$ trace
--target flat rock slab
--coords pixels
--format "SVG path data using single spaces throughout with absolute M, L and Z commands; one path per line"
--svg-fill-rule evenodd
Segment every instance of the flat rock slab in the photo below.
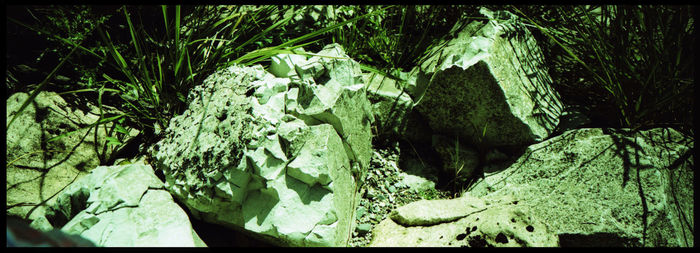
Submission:
M 183 247 L 206 246 L 193 229 L 187 215 L 172 198 L 149 165 L 139 163 L 119 166 L 101 166 L 94 169 L 91 173 L 72 184 L 58 196 L 57 203 L 49 207 L 45 216 L 36 219 L 31 225 L 36 228 L 46 231 L 56 227 L 69 234 L 75 234 L 87 239 L 99 246 L 112 247 Z
M 369 247 L 553 247 L 558 246 L 558 238 L 547 230 L 547 226 L 528 213 L 527 208 L 519 206 L 517 201 L 505 198 L 498 202 L 487 202 L 466 194 L 465 196 L 455 199 L 431 200 L 423 200 L 407 204 L 399 208 L 388 218 L 379 223 L 373 230 L 373 237 Z
M 482 200 L 474 198 L 459 198 L 457 199 L 423 200 L 421 200 L 407 204 L 396 209 L 390 215 L 391 219 L 404 226 L 430 225 L 434 225 L 453 221 L 474 213 L 479 212 L 484 210 L 485 205 Z
M 671 128 L 656 128 L 632 134 L 625 130 L 588 128 L 568 131 L 541 143 L 531 145 L 520 158 L 504 170 L 489 174 L 472 189 L 471 193 L 486 200 L 510 195 L 520 200 L 522 205 L 529 206 L 533 214 L 543 219 L 554 233 L 559 234 L 563 245 L 580 245 L 588 241 L 601 246 L 693 246 L 693 236 L 692 230 L 694 198 L 692 162 L 692 155 L 687 157 L 695 143 Z M 685 156 L 691 160 L 683 160 Z

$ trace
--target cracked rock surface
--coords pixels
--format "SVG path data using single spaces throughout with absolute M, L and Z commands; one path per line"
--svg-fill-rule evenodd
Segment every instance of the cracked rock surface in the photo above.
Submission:
M 309 59 L 301 55 L 280 55 L 273 57 L 269 72 L 258 65 L 251 67 L 233 66 L 209 76 L 201 86 L 195 88 L 189 95 L 190 107 L 182 114 L 172 119 L 163 139 L 152 149 L 158 168 L 164 171 L 166 188 L 189 209 L 194 217 L 205 221 L 251 232 L 275 245 L 286 246 L 345 246 L 350 238 L 354 211 L 358 198 L 357 180 L 364 175 L 372 152 L 370 127 L 373 117 L 358 64 L 347 57 L 343 49 L 336 44 L 330 44 Z
M 97 246 L 112 247 L 166 246 L 171 247 L 183 247 L 206 246 L 193 229 L 186 213 L 174 201 L 150 166 L 141 163 L 113 166 L 100 166 L 91 171 L 91 173 L 72 184 L 57 197 L 56 204 L 49 207 L 45 215 L 34 220 L 30 226 L 45 231 L 58 228 L 67 233 L 80 236 L 91 241 Z

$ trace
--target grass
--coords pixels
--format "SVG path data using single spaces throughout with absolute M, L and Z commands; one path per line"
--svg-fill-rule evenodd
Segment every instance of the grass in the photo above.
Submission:
M 198 6 L 187 11 L 190 15 L 185 15 L 181 6 L 136 7 L 132 6 L 120 6 L 111 18 L 122 18 L 122 22 L 115 24 L 128 28 L 126 37 L 123 31 L 111 28 L 108 20 L 79 36 L 80 40 L 63 38 L 59 35 L 10 17 L 10 22 L 38 33 L 63 45 L 74 47 L 32 93 L 30 97 L 10 121 L 8 128 L 17 116 L 36 96 L 63 65 L 79 48 L 86 55 L 105 63 L 100 80 L 91 80 L 86 88 L 71 90 L 61 93 L 95 93 L 100 112 L 100 119 L 84 128 L 95 128 L 108 123 L 115 123 L 109 131 L 108 146 L 122 146 L 130 128 L 136 128 L 152 137 L 166 127 L 171 117 L 181 112 L 186 105 L 186 95 L 193 86 L 214 71 L 232 64 L 250 65 L 262 62 L 279 53 L 295 53 L 293 49 L 314 43 L 308 41 L 343 26 L 377 13 L 373 12 L 358 16 L 288 40 L 278 45 L 267 45 L 281 28 L 289 23 L 291 16 L 271 23 L 266 17 L 285 11 L 275 6 L 237 6 L 230 8 L 225 18 L 218 20 L 212 11 L 215 7 Z M 124 113 L 120 115 L 103 115 L 101 106 L 104 101 L 118 105 Z M 81 46 L 95 31 L 99 36 L 97 43 L 89 47 Z M 82 128 L 52 137 L 53 141 L 78 132 Z M 157 24 L 154 13 L 161 13 L 161 23 Z M 102 160 L 109 163 L 111 158 Z M 27 7 L 28 13 L 33 8 Z
M 412 5 L 411 5 L 395 5 L 381 10 L 376 6 L 356 6 L 354 13 L 365 13 L 373 11 L 380 11 L 379 15 L 375 15 L 357 22 L 349 29 L 337 29 L 330 36 L 330 41 L 326 40 L 323 42 L 332 43 L 339 43 L 346 51 L 349 56 L 359 62 L 363 71 L 376 73 L 396 81 L 397 89 L 402 90 L 393 103 L 389 118 L 394 118 L 396 111 L 399 97 L 406 92 L 406 79 L 402 78 L 401 72 L 409 71 L 415 66 L 419 65 L 424 52 L 438 46 L 440 42 L 450 36 L 449 32 L 455 23 L 466 21 L 478 12 L 475 6 Z M 374 135 L 381 136 L 388 132 L 391 127 L 388 122 L 378 122 Z
M 111 122 L 107 144 L 114 148 L 122 146 L 130 129 L 137 129 L 150 136 L 156 136 L 159 129 L 165 128 L 171 117 L 182 112 L 187 104 L 186 95 L 191 88 L 216 70 L 232 64 L 252 65 L 267 62 L 271 56 L 280 53 L 300 54 L 294 50 L 299 47 L 319 48 L 328 43 L 340 43 L 351 58 L 360 62 L 363 70 L 382 74 L 398 81 L 401 91 L 406 86 L 399 74 L 419 64 L 423 53 L 439 46 L 439 41 L 451 38 L 450 30 L 457 21 L 467 21 L 476 15 L 477 6 L 399 6 L 325 6 L 320 13 L 327 11 L 345 13 L 331 17 L 320 16 L 302 27 L 293 17 L 305 8 L 317 8 L 310 6 L 138 6 L 100 7 L 100 11 L 90 11 L 90 6 L 66 7 L 14 7 L 8 18 L 8 31 L 32 31 L 48 42 L 48 48 L 32 56 L 45 65 L 52 64 L 53 68 L 38 85 L 32 85 L 32 94 L 22 109 L 42 90 L 56 88 L 48 83 L 58 74 L 73 73 L 79 85 L 61 90 L 61 94 L 76 94 L 95 101 L 100 109 L 100 119 L 85 128 L 104 127 Z M 510 11 L 522 17 L 525 25 L 531 28 L 541 44 L 557 89 L 567 104 L 586 106 L 596 126 L 642 129 L 663 126 L 673 127 L 694 138 L 693 115 L 688 106 L 693 104 L 694 23 L 692 17 L 695 8 L 688 6 L 616 6 L 492 6 Z M 124 114 L 102 114 L 103 104 L 117 106 Z M 8 64 L 26 64 L 8 56 Z M 51 140 L 71 134 L 65 133 Z
M 693 113 L 688 107 L 693 104 L 694 25 L 692 14 L 695 9 L 691 6 L 649 6 L 608 5 L 604 6 L 549 6 L 509 7 L 513 12 L 525 18 L 529 25 L 542 34 L 548 58 L 555 67 L 553 75 L 559 84 L 558 88 L 568 102 L 590 106 L 592 118 L 602 126 L 641 129 L 656 127 L 673 127 L 694 138 Z

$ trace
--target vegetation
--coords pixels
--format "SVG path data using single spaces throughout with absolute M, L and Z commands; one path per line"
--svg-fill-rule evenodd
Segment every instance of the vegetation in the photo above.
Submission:
M 694 31 L 693 6 L 652 6 L 606 5 L 602 6 L 544 6 L 510 7 L 511 11 L 522 16 L 532 27 L 542 35 L 540 41 L 545 43 L 546 58 L 552 63 L 556 87 L 569 104 L 588 105 L 589 113 L 599 126 L 632 128 L 638 129 L 669 126 L 694 137 L 692 102 L 693 98 Z
M 272 55 L 291 52 L 298 47 L 316 50 L 328 43 L 340 43 L 351 57 L 361 63 L 364 70 L 378 72 L 400 81 L 399 72 L 409 70 L 420 63 L 422 54 L 449 37 L 453 25 L 479 16 L 476 6 L 432 6 L 84 6 L 9 6 L 7 21 L 7 93 L 49 90 L 90 100 L 101 108 L 103 104 L 118 107 L 124 114 L 104 114 L 91 128 L 115 122 L 109 145 L 121 146 L 130 128 L 138 129 L 153 140 L 170 119 L 184 110 L 189 90 L 217 69 L 233 64 L 265 64 Z M 686 6 L 488 6 L 513 12 L 533 31 L 544 50 L 557 89 L 567 104 L 584 106 L 596 126 L 640 128 L 672 126 L 694 138 L 692 111 L 693 96 L 694 8 Z
M 372 12 L 310 32 L 277 45 L 269 45 L 281 27 L 291 21 L 291 15 L 276 21 L 265 18 L 285 11 L 275 6 L 237 6 L 221 8 L 212 6 L 197 6 L 185 11 L 179 6 L 138 7 L 128 6 L 115 7 L 95 23 L 95 15 L 89 15 L 91 7 L 87 6 L 80 8 L 57 6 L 56 8 L 36 7 L 19 8 L 32 16 L 23 20 L 8 16 L 10 23 L 44 35 L 58 48 L 69 46 L 75 48 L 66 55 L 54 50 L 63 59 L 40 85 L 27 89 L 33 93 L 20 109 L 24 109 L 55 75 L 68 59 L 74 60 L 73 67 L 77 69 L 97 60 L 98 66 L 82 73 L 78 87 L 67 87 L 58 90 L 62 94 L 87 92 L 97 94 L 96 102 L 100 108 L 100 119 L 89 127 L 98 127 L 103 124 L 114 123 L 117 130 L 110 138 L 110 145 L 122 145 L 130 127 L 135 127 L 151 137 L 167 126 L 170 118 L 185 109 L 187 92 L 209 74 L 220 68 L 233 64 L 252 65 L 280 53 L 291 53 L 294 48 L 308 45 L 307 41 L 341 26 L 369 16 Z M 115 105 L 125 113 L 119 115 L 102 115 L 102 102 Z M 79 34 L 66 38 L 61 35 L 72 31 Z M 43 12 L 47 18 L 36 18 L 35 12 Z M 76 132 L 76 130 L 50 139 L 55 140 Z M 78 57 L 71 58 L 77 49 L 83 50 Z M 18 82 L 7 86 L 11 89 L 22 80 L 14 80 Z M 95 42 L 87 46 L 81 45 L 86 41 Z M 48 30 L 43 28 L 48 23 L 53 23 Z M 99 40 L 89 40 L 95 37 L 93 33 L 97 33 Z M 8 121 L 11 125 L 18 113 Z M 33 25 L 27 24 L 26 19 L 33 21 Z

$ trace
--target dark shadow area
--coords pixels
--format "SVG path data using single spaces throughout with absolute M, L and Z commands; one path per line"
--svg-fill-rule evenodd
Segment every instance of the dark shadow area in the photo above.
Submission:
M 422 143 L 413 143 L 407 140 L 397 140 L 399 144 L 399 154 L 398 165 L 402 170 L 404 172 L 411 175 L 427 178 L 429 178 L 429 175 L 433 175 L 437 177 L 436 188 L 445 188 L 440 186 L 440 181 L 445 181 L 443 178 L 445 177 L 439 168 L 443 167 L 440 157 L 432 148 L 430 144 Z M 422 170 L 410 169 L 417 166 L 421 166 Z M 416 162 L 421 164 L 419 165 L 409 165 L 409 163 L 414 163 Z M 433 167 L 436 170 L 432 170 Z
M 400 152 L 398 164 L 402 171 L 408 174 L 426 178 L 426 174 L 418 173 L 414 170 L 409 169 L 412 165 L 407 164 L 417 162 L 426 170 L 420 172 L 427 173 L 432 173 L 437 178 L 436 185 L 436 189 L 441 190 L 453 190 L 451 183 L 454 181 L 454 175 L 441 168 L 445 166 L 440 156 L 433 148 L 431 144 L 427 143 L 413 143 L 407 140 L 399 141 Z M 509 167 L 523 155 L 527 149 L 528 145 L 514 145 L 512 146 L 501 146 L 496 148 L 508 157 L 506 160 L 498 161 L 486 164 L 482 161 L 476 170 L 477 176 L 471 181 L 465 182 L 464 189 L 470 188 L 480 179 L 484 177 L 484 172 L 485 168 L 499 168 L 499 171 L 487 171 L 491 174 L 505 169 Z M 484 154 L 480 154 L 480 159 L 484 161 Z M 436 170 L 431 170 L 432 167 Z
M 205 222 L 195 218 L 186 206 L 176 200 L 174 200 L 185 212 L 189 218 L 193 229 L 202 240 L 209 247 L 274 247 L 274 245 L 252 236 L 246 232 L 226 227 L 226 226 Z
M 595 233 L 591 234 L 559 234 L 560 247 L 639 247 L 641 246 L 638 241 L 634 238 L 627 238 L 621 237 L 613 233 Z
M 193 218 L 189 218 L 193 228 L 200 237 L 206 244 L 209 247 L 274 247 L 274 245 L 255 238 L 244 232 L 233 229 L 220 225 L 204 222 Z M 188 211 L 188 216 L 192 217 L 189 212 Z
M 49 206 L 46 211 L 45 217 L 54 228 L 62 228 L 79 213 L 86 209 L 90 195 L 90 191 L 86 188 L 82 188 L 81 191 L 76 192 L 73 194 L 68 196 L 64 195 L 60 196 L 57 202 L 54 206 Z M 67 199 L 61 199 L 63 198 L 69 198 Z

